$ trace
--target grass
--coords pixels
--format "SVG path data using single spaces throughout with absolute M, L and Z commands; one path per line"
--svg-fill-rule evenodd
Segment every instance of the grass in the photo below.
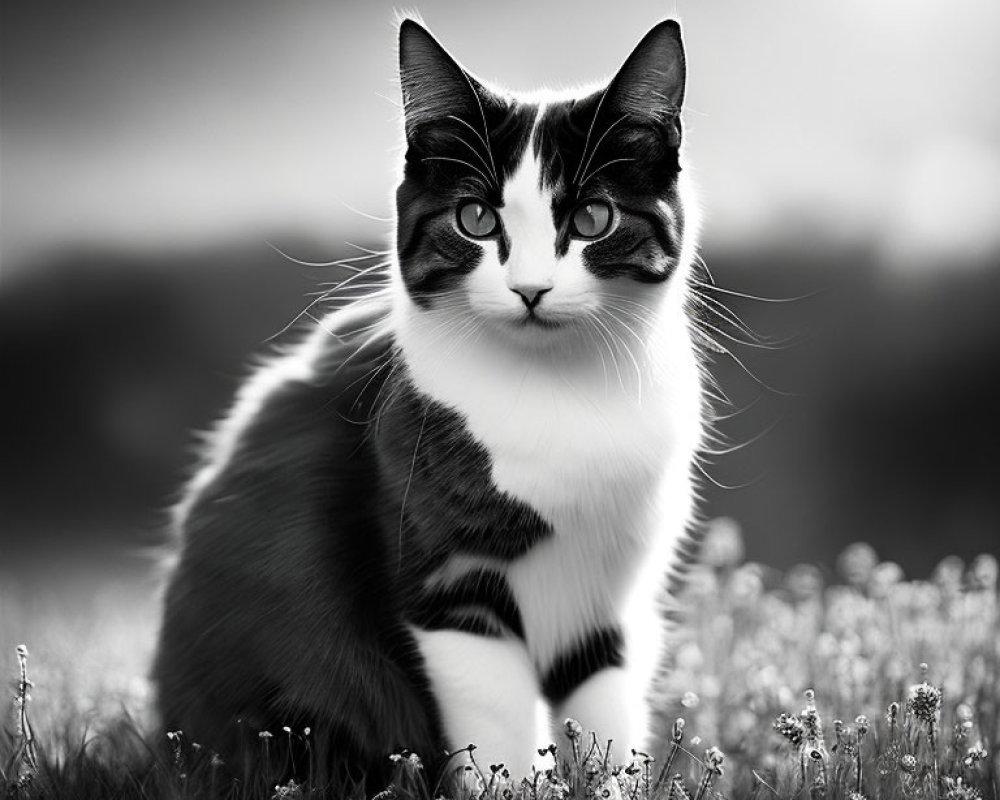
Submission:
M 953 558 L 943 560 L 929 581 L 905 580 L 898 566 L 879 561 L 868 545 L 853 545 L 839 559 L 840 584 L 827 586 L 819 569 L 803 565 L 784 574 L 742 561 L 742 545 L 736 525 L 721 519 L 709 525 L 701 563 L 693 568 L 677 609 L 683 620 L 673 635 L 670 667 L 655 692 L 661 742 L 650 755 L 633 751 L 624 763 L 609 758 L 607 743 L 585 739 L 573 721 L 566 721 L 572 752 L 544 751 L 551 765 L 527 777 L 510 775 L 502 765 L 479 765 L 473 747 L 453 754 L 444 786 L 428 786 L 419 757 L 408 752 L 394 755 L 396 778 L 377 800 L 430 800 L 444 794 L 484 800 L 676 800 L 799 798 L 838 800 L 999 800 L 1000 759 L 994 749 L 1000 734 L 1000 632 L 996 558 L 983 555 L 967 566 Z M 45 657 L 10 648 L 14 692 L 10 715 L 0 729 L 0 795 L 8 800 L 114 798 L 311 798 L 358 795 L 358 791 L 285 782 L 263 765 L 234 779 L 214 755 L 177 732 L 163 743 L 143 737 L 143 693 L 135 688 L 135 663 L 116 671 L 104 624 L 88 629 L 90 658 L 79 636 L 80 624 L 47 630 L 39 623 L 20 630 L 30 647 L 36 633 Z M 309 731 L 284 730 L 259 740 L 262 757 L 287 738 L 309 753 Z M 116 646 L 126 652 L 140 630 L 148 637 L 148 616 L 116 624 L 131 632 Z M 3 627 L 19 599 L 6 592 L 0 598 L 0 643 L 6 643 Z

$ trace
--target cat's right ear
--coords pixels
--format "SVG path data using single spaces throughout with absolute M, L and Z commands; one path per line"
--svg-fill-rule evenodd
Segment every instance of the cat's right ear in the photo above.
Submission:
M 399 66 L 407 141 L 412 143 L 417 129 L 426 122 L 440 122 L 453 115 L 481 127 L 482 99 L 486 90 L 467 74 L 427 30 L 414 20 L 407 18 L 399 26 Z

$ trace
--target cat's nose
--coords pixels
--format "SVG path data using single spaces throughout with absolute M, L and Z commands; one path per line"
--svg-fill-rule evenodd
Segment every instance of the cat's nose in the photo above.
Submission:
M 551 290 L 552 287 L 519 286 L 510 290 L 519 295 L 528 310 L 533 310 L 539 303 L 543 295 Z

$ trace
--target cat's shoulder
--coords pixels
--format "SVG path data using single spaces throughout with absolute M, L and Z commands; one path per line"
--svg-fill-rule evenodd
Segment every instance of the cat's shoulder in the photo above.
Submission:
M 176 523 L 183 523 L 192 506 L 209 487 L 236 473 L 252 470 L 258 461 L 262 469 L 271 469 L 276 463 L 308 458 L 310 451 L 321 447 L 330 436 L 342 441 L 360 436 L 389 370 L 394 341 L 389 323 L 390 301 L 380 296 L 360 300 L 316 320 L 301 339 L 261 361 L 242 384 L 228 413 L 204 439 L 201 467 L 195 473 L 174 513 Z

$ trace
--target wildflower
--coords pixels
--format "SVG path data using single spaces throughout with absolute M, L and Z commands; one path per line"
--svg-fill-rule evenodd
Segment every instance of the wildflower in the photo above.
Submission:
M 838 750 L 844 742 L 845 738 L 845 727 L 843 721 L 839 719 L 835 719 L 833 723 L 836 743 L 832 748 L 834 752 Z
M 910 774 L 914 774 L 917 769 L 917 759 L 911 754 L 905 754 L 900 758 L 899 765 L 903 772 Z
M 929 725 L 936 724 L 939 718 L 942 698 L 941 690 L 926 682 L 911 685 L 906 703 L 908 712 L 912 713 L 919 721 Z
M 668 796 L 669 800 L 691 800 L 691 796 L 685 787 L 680 773 L 676 773 L 671 780 Z
M 965 783 L 961 777 L 955 778 L 946 775 L 943 780 L 945 791 L 943 795 L 943 800 L 980 800 L 982 796 L 981 792 L 977 789 Z
M 762 572 L 760 565 L 751 563 L 742 565 L 733 572 L 729 581 L 729 591 L 734 600 L 739 603 L 749 605 L 758 600 L 764 592 L 764 586 Z
M 685 708 L 695 708 L 699 703 L 699 696 L 695 693 L 687 690 L 681 698 L 681 705 Z
M 708 523 L 702 544 L 702 558 L 703 562 L 717 569 L 732 568 L 739 564 L 744 556 L 744 547 L 742 535 L 738 523 L 729 518 L 722 517 L 715 519 Z
M 894 701 L 887 706 L 886 717 L 886 721 L 889 726 L 890 731 L 890 735 L 894 735 L 896 729 L 900 708 L 899 703 Z
M 825 749 L 824 745 L 822 727 L 822 722 L 815 705 L 815 692 L 811 689 L 805 690 L 806 706 L 799 714 L 803 726 L 805 737 L 809 744 L 821 750 Z
M 274 787 L 275 791 L 272 796 L 272 800 L 298 800 L 303 797 L 301 785 L 290 779 L 286 785 L 277 785 Z
M 858 736 L 861 737 L 865 736 L 870 727 L 869 719 L 864 715 L 859 715 L 855 720 Z
M 895 585 L 899 584 L 904 579 L 904 573 L 902 569 L 897 563 L 889 561 L 877 564 L 870 577 L 869 584 L 870 593 L 877 597 L 885 597 Z
M 583 735 L 583 729 L 581 724 L 576 720 L 572 718 L 565 718 L 564 727 L 566 735 L 569 739 L 574 740 L 581 738 Z
M 705 751 L 705 757 L 706 769 L 716 775 L 722 776 L 723 772 L 724 754 L 718 747 L 712 747 Z
M 598 787 L 594 795 L 597 800 L 623 800 L 623 795 L 620 783 L 616 775 L 608 775 L 602 783 Z
M 854 543 L 847 547 L 838 558 L 837 565 L 839 571 L 849 584 L 859 588 L 866 586 L 878 562 L 878 558 L 874 549 L 868 543 Z
M 998 577 L 998 562 L 996 557 L 991 554 L 981 554 L 974 559 L 970 571 L 970 578 L 975 588 L 987 591 L 995 591 L 997 587 Z
M 935 568 L 933 575 L 933 581 L 943 591 L 948 594 L 957 594 L 961 589 L 964 570 L 964 562 L 953 554 L 944 558 Z
M 979 742 L 968 749 L 966 756 L 963 762 L 966 767 L 971 768 L 975 767 L 979 762 L 983 761 L 987 758 L 988 753 L 984 746 Z
M 793 715 L 782 713 L 774 720 L 773 726 L 774 730 L 789 741 L 793 747 L 798 747 L 803 743 L 805 736 L 805 728 L 801 720 L 797 717 Z
M 785 582 L 793 599 L 797 601 L 802 602 L 817 598 L 821 595 L 823 588 L 823 581 L 821 573 L 815 566 L 807 564 L 798 564 L 788 572 Z

